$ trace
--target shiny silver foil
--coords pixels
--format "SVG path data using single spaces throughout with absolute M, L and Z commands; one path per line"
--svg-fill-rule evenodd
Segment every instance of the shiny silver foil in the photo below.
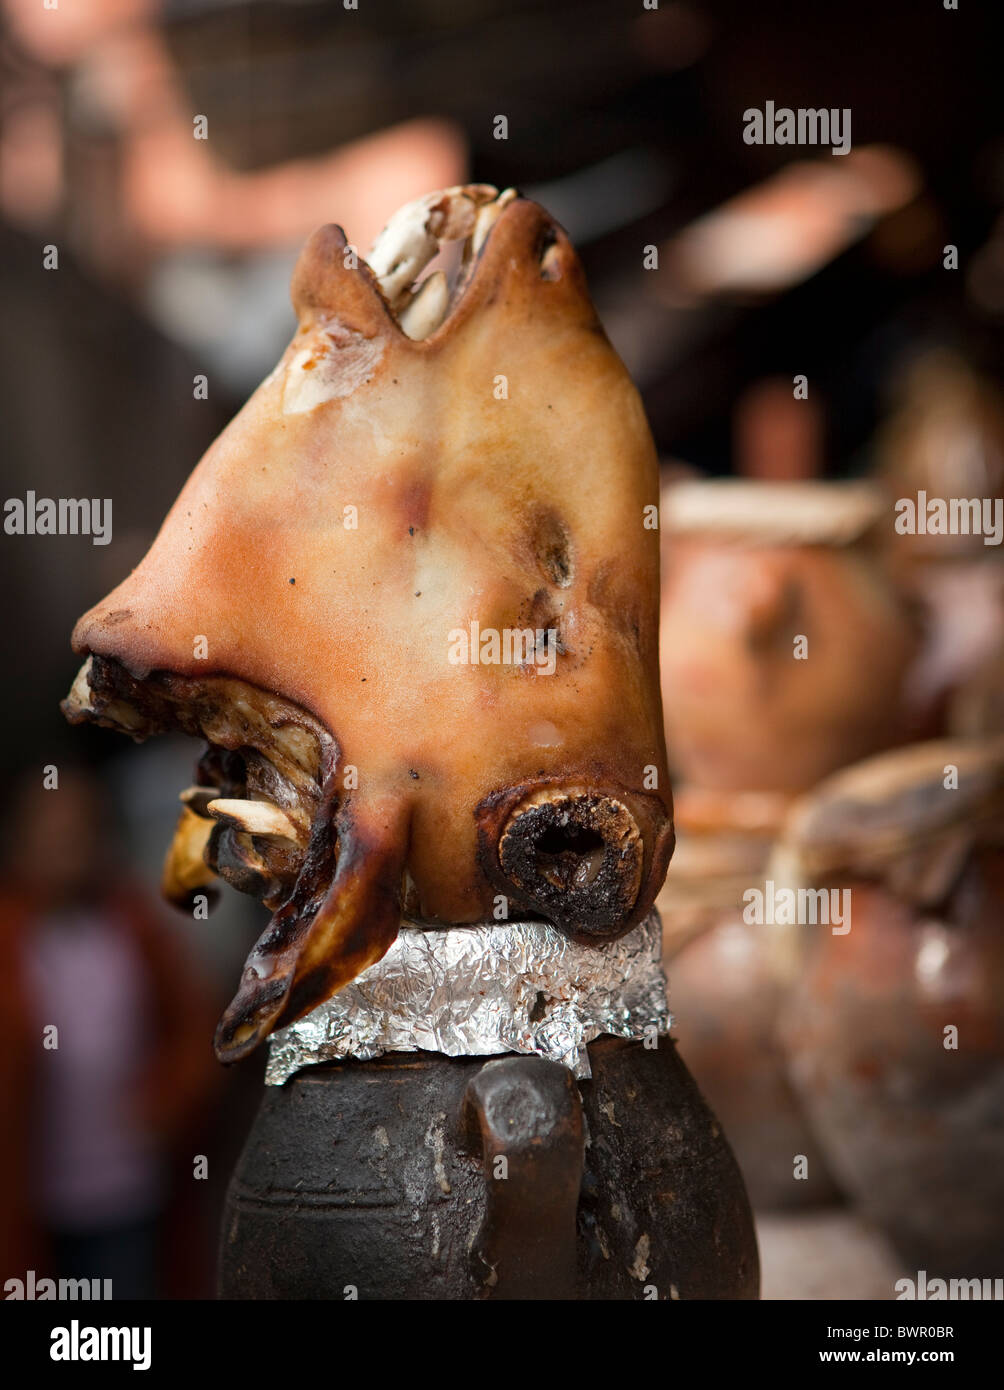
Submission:
M 591 1076 L 586 1044 L 603 1033 L 627 1039 L 668 1033 L 671 1023 L 661 959 L 661 925 L 654 909 L 644 922 L 619 940 L 599 946 L 576 945 L 545 922 L 507 922 L 426 930 L 405 924 L 386 955 L 308 1016 L 272 1035 L 265 1084 L 280 1085 L 304 1066 L 344 1058 L 370 1059 L 389 1052 L 427 1050 L 454 1056 L 489 1056 L 508 1052 L 538 1055 L 564 1064 L 580 1079 Z

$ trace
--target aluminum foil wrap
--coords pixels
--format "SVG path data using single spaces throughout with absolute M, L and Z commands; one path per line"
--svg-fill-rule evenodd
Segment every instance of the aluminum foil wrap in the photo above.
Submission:
M 370 1059 L 389 1052 L 427 1050 L 454 1056 L 489 1056 L 508 1052 L 539 1055 L 566 1065 L 580 1079 L 591 1076 L 586 1044 L 603 1033 L 627 1039 L 668 1033 L 671 1023 L 661 959 L 661 925 L 654 909 L 642 924 L 618 940 L 599 946 L 578 945 L 544 922 L 504 922 L 428 930 L 404 923 L 388 954 L 309 1015 L 272 1035 L 265 1084 L 280 1085 L 304 1066 L 344 1058 Z

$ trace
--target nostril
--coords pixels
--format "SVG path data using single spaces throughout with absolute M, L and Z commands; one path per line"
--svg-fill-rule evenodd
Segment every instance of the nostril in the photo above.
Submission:
M 606 851 L 606 846 L 601 836 L 594 831 L 573 825 L 561 828 L 549 828 L 536 842 L 536 857 L 537 871 L 557 888 L 581 887 L 592 883 L 600 871 Z
M 558 926 L 577 935 L 598 936 L 620 933 L 629 920 L 641 886 L 644 849 L 640 830 L 628 807 L 613 797 L 587 791 L 547 788 L 524 800 L 510 816 L 499 841 L 498 862 L 504 876 L 527 902 Z

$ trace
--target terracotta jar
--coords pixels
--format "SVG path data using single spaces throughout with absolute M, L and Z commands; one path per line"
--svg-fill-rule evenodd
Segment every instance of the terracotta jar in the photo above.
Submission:
M 662 551 L 661 676 L 666 733 L 671 764 L 681 781 L 706 789 L 802 791 L 835 769 L 905 738 L 904 678 L 919 645 L 907 605 L 883 575 L 868 544 L 868 534 L 881 512 L 883 498 L 871 485 L 813 482 L 781 483 L 720 480 L 665 486 L 661 506 Z
M 817 926 L 783 929 L 793 981 L 780 1024 L 792 1078 L 833 1170 L 866 1215 L 888 1233 L 908 1261 L 934 1276 L 999 1277 L 1004 1255 L 1004 739 L 984 742 L 934 742 L 884 755 L 835 775 L 792 811 L 775 865 L 793 884 L 850 892 L 850 930 L 840 936 Z
M 868 484 L 725 481 L 671 484 L 663 489 L 661 669 L 669 760 L 681 778 L 675 784 L 677 851 L 660 900 L 671 997 L 681 1052 L 719 1117 L 740 1161 L 755 1206 L 772 1208 L 822 1203 L 836 1197 L 835 1187 L 785 1072 L 774 1029 L 783 994 L 763 928 L 743 922 L 743 892 L 762 883 L 771 846 L 789 799 L 841 765 L 904 737 L 910 723 L 903 704 L 904 679 L 919 644 L 907 606 L 886 579 L 870 548 L 869 533 L 881 511 L 882 495 Z M 807 1159 L 807 1176 L 795 1178 L 795 1155 Z
M 681 793 L 676 806 L 677 844 L 672 869 L 657 903 L 663 920 L 663 948 L 675 1021 L 674 1034 L 736 1153 L 753 1206 L 768 1210 L 822 1205 L 837 1199 L 837 1190 L 788 1076 L 775 1028 L 784 988 L 765 943 L 763 929 L 743 921 L 743 893 L 748 887 L 762 882 L 775 834 L 791 798 L 767 793 L 697 794 L 691 789 Z M 795 1177 L 795 1155 L 805 1159 L 805 1176 Z

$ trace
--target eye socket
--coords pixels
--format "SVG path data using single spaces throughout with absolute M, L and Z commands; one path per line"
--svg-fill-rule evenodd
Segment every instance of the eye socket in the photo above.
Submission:
M 538 564 L 544 577 L 552 584 L 560 588 L 569 588 L 573 579 L 573 564 L 570 534 L 563 521 L 552 512 L 547 512 L 538 519 L 534 537 L 534 548 Z
M 552 225 L 547 225 L 542 231 L 537 244 L 537 256 L 541 280 L 554 281 L 561 279 L 561 249 L 556 228 Z

